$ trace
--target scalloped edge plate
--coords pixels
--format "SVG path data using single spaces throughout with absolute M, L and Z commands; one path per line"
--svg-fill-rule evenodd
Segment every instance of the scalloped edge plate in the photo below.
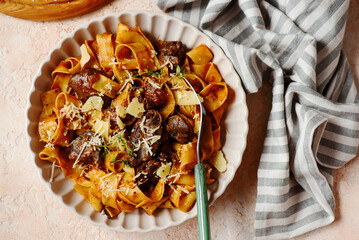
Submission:
M 95 39 L 97 33 L 110 32 L 116 33 L 117 24 L 121 22 L 132 27 L 139 25 L 144 33 L 152 42 L 159 39 L 168 41 L 173 40 L 180 40 L 190 49 L 202 43 L 206 44 L 214 54 L 214 61 L 229 87 L 229 106 L 225 114 L 222 129 L 225 134 L 223 150 L 228 162 L 227 172 L 218 175 L 217 181 L 208 187 L 209 204 L 212 204 L 225 190 L 227 186 L 232 180 L 242 160 L 243 152 L 246 146 L 246 140 L 248 129 L 248 113 L 244 91 L 241 85 L 240 79 L 233 67 L 231 62 L 217 45 L 206 35 L 194 27 L 168 15 L 144 11 L 125 11 L 120 13 L 98 18 L 76 29 L 51 50 L 48 56 L 43 62 L 32 83 L 32 87 L 28 95 L 27 116 L 28 145 L 41 178 L 55 196 L 66 206 L 79 216 L 96 225 L 123 232 L 145 232 L 164 229 L 181 223 L 197 215 L 195 206 L 191 211 L 184 213 L 177 209 L 161 209 L 149 217 L 142 209 L 127 214 L 121 213 L 116 219 L 109 219 L 104 215 L 93 210 L 90 204 L 85 201 L 73 188 L 73 182 L 69 179 L 65 178 L 60 169 L 56 169 L 54 182 L 50 183 L 51 164 L 37 158 L 44 145 L 39 141 L 38 128 L 38 120 L 42 107 L 40 99 L 40 94 L 50 89 L 51 83 L 51 73 L 60 61 L 69 56 L 80 56 L 79 46 L 87 39 Z

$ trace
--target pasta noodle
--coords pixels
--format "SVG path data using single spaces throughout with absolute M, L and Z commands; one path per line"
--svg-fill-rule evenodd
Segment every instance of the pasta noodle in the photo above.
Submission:
M 86 40 L 80 48 L 81 56 L 68 58 L 60 62 L 51 75 L 53 82 L 51 89 L 41 95 L 43 107 L 39 120 L 38 128 L 41 141 L 46 143 L 38 158 L 60 166 L 65 176 L 74 181 L 74 189 L 98 212 L 103 211 L 110 217 L 115 217 L 122 212 L 132 212 L 140 208 L 150 215 L 160 208 L 176 208 L 187 213 L 192 208 L 196 199 L 195 186 L 194 167 L 197 163 L 196 147 L 200 118 L 200 111 L 196 96 L 183 79 L 189 80 L 209 113 L 204 122 L 205 126 L 201 146 L 201 160 L 206 169 L 206 181 L 209 185 L 216 180 L 210 175 L 213 167 L 222 172 L 226 170 L 226 161 L 221 150 L 220 127 L 221 118 L 227 106 L 226 101 L 228 93 L 227 86 L 217 68 L 212 62 L 213 55 L 206 45 L 202 44 L 187 53 L 181 42 L 176 41 L 168 42 L 158 41 L 155 48 L 139 27 L 132 28 L 120 23 L 115 35 L 109 33 L 97 34 L 96 40 Z

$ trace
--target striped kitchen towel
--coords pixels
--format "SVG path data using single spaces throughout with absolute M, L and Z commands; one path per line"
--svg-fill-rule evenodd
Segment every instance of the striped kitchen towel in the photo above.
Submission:
M 314 1 L 310 0 L 269 0 L 265 1 L 241 0 L 152 0 L 163 10 L 197 27 L 212 38 L 222 48 L 232 61 L 243 82 L 244 87 L 250 93 L 255 92 L 261 87 L 265 71 L 271 73 L 273 84 L 272 108 L 269 119 L 267 133 L 258 171 L 258 188 L 255 217 L 255 234 L 256 238 L 280 239 L 293 237 L 328 224 L 334 220 L 333 169 L 340 168 L 356 155 L 359 139 L 359 98 L 346 58 L 341 50 L 349 1 L 339 0 Z

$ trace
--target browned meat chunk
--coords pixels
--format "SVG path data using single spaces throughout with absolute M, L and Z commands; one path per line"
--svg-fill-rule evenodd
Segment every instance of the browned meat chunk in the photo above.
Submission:
M 91 165 L 99 167 L 101 166 L 101 149 L 98 147 L 90 144 L 92 138 L 94 137 L 95 133 L 93 132 L 86 132 L 76 138 L 73 142 L 71 146 L 70 154 L 69 155 L 69 159 L 73 161 L 77 161 L 78 165 L 82 166 Z
M 119 117 L 123 124 L 124 124 L 127 126 L 131 126 L 136 120 L 136 118 L 129 114 L 126 114 L 124 118 L 121 118 L 117 115 L 115 108 L 109 107 L 111 108 L 106 109 L 105 116 L 105 118 L 109 119 L 109 121 L 111 129 L 112 129 L 116 128 L 117 124 L 117 117 L 118 119 Z
M 127 115 L 123 118 L 121 118 L 122 122 L 126 125 L 128 126 L 133 124 L 136 120 L 136 118 L 129 114 L 125 114 Z
M 90 69 L 83 69 L 81 72 L 74 74 L 71 78 L 69 82 L 69 87 L 71 87 L 72 91 L 77 94 L 78 98 L 82 101 L 85 102 L 88 98 L 92 96 L 97 95 L 97 91 L 96 90 L 92 88 L 92 86 L 99 78 L 99 74 L 96 70 Z
M 136 167 L 142 163 L 142 162 L 147 161 L 155 154 L 162 141 L 161 137 L 162 133 L 162 118 L 159 112 L 155 110 L 148 110 L 146 114 L 135 123 L 132 130 L 131 134 L 129 138 L 130 147 L 134 152 L 129 162 L 132 167 Z
M 145 92 L 145 97 L 146 107 L 147 109 L 151 109 L 153 108 L 157 109 L 164 105 L 166 103 L 167 99 L 167 92 L 163 89 L 163 85 L 161 88 L 157 88 L 154 86 L 148 81 L 146 81 L 144 86 Z
M 138 177 L 136 178 L 136 182 L 142 191 L 146 191 L 150 186 L 154 186 L 158 183 L 159 177 L 156 173 L 158 169 L 162 164 L 165 164 L 172 161 L 168 154 L 163 153 L 159 153 L 161 154 L 155 159 L 152 159 L 148 161 L 143 163 L 138 167 L 137 171 Z
M 112 100 L 111 98 L 105 95 L 101 96 L 101 97 L 104 102 L 103 105 L 103 109 L 105 109 L 109 107 L 110 107 Z
M 156 173 L 157 169 L 161 166 L 162 163 L 161 162 L 156 160 L 157 159 L 152 159 L 150 160 L 142 163 L 138 168 L 138 176 L 136 179 L 136 181 L 137 185 L 141 187 L 141 191 L 142 190 L 148 186 L 152 185 L 152 184 L 157 182 L 159 179 L 159 178 Z
M 173 115 L 167 119 L 166 130 L 169 134 L 171 138 L 180 143 L 184 144 L 189 142 L 193 139 L 194 135 L 193 129 L 192 128 L 190 124 L 184 119 L 178 115 Z
M 171 63 L 167 65 L 167 66 L 171 72 L 175 71 L 177 66 L 181 66 L 184 60 L 185 56 L 185 50 L 183 45 L 181 41 L 163 41 L 159 40 L 158 46 L 159 54 L 158 58 L 160 62 L 161 66 L 169 61 Z

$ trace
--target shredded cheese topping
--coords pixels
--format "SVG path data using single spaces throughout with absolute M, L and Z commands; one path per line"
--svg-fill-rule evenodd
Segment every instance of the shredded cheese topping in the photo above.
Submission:
M 168 60 L 160 66 L 161 69 L 165 67 L 166 65 L 170 65 L 170 68 L 173 69 L 173 63 L 169 60 Z
M 132 83 L 130 84 L 134 84 L 133 78 L 132 77 L 132 73 L 131 73 L 126 69 L 125 71 L 127 74 L 129 78 L 127 79 Z
M 189 191 L 185 188 L 180 185 L 176 186 L 179 188 L 177 189 L 183 190 L 181 191 L 187 194 L 189 194 Z
M 146 139 L 147 138 L 143 138 L 143 141 L 142 141 L 146 149 L 146 152 L 150 154 L 150 156 L 153 156 L 152 147 L 150 147 Z
M 173 183 L 177 182 L 181 175 L 188 174 L 189 172 L 190 171 L 185 171 L 183 172 L 178 172 L 174 174 L 167 176 L 167 179 L 175 178 L 170 182 Z
M 148 78 L 147 79 L 148 83 L 150 83 L 150 85 L 157 89 L 161 89 L 161 86 L 154 82 L 152 79 Z
M 82 146 L 80 152 L 77 157 L 72 167 L 75 168 L 76 164 L 77 165 L 82 154 L 87 145 L 87 142 L 85 142 Z
M 151 146 L 152 145 L 158 141 L 160 138 L 161 140 L 161 135 L 154 135 L 156 136 L 149 137 L 145 140 L 150 141 Z
M 112 91 L 112 86 L 110 82 L 109 82 L 105 85 L 104 89 L 105 87 L 105 90 Z
M 48 148 L 55 149 L 55 147 L 53 143 L 48 142 L 47 144 L 46 142 L 45 149 L 47 147 Z
M 80 114 L 82 113 L 81 109 L 74 104 L 75 103 L 70 102 L 68 105 L 68 102 L 65 106 L 60 109 L 60 116 L 69 119 L 70 121 L 74 121 L 76 119 L 82 120 L 85 118 Z

